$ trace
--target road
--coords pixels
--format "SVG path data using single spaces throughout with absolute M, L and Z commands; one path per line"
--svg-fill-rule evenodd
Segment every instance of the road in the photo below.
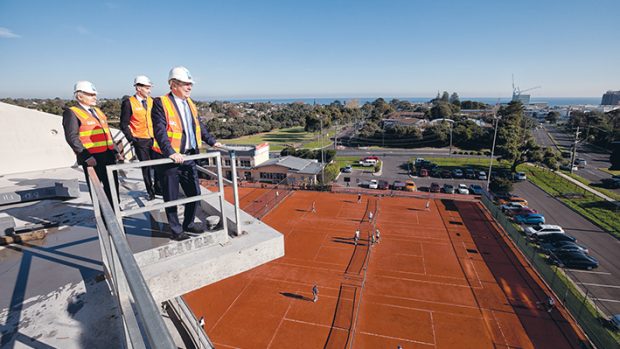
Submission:
M 570 270 L 569 274 L 573 280 L 585 290 L 589 290 L 601 310 L 605 311 L 608 315 L 620 313 L 620 241 L 598 227 L 537 187 L 529 182 L 516 183 L 514 192 L 528 200 L 529 207 L 536 209 L 544 215 L 547 223 L 561 225 L 568 234 L 577 238 L 578 242 L 590 248 L 590 254 L 599 260 L 600 267 L 592 271 L 586 271 Z
M 581 168 L 576 171 L 577 174 L 593 183 L 600 183 L 601 179 L 611 177 L 611 175 L 605 172 L 600 170 L 600 168 L 607 168 L 610 166 L 609 157 L 610 153 L 603 149 L 584 143 L 578 143 L 577 150 L 577 154 L 576 158 L 581 158 L 587 161 L 585 168 Z M 550 137 L 553 137 L 561 148 L 561 151 L 570 151 L 574 143 L 574 136 L 560 132 L 555 126 L 546 126 L 543 128 L 534 130 L 533 135 L 540 146 L 555 146 Z M 620 189 L 616 189 L 615 192 L 620 193 Z

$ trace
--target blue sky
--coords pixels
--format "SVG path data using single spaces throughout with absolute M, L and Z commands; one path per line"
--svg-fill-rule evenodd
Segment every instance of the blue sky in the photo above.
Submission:
M 379 96 L 424 97 L 446 90 L 470 97 L 510 97 L 512 73 L 522 89 L 538 85 L 543 87 L 532 92 L 533 97 L 596 97 L 610 89 L 620 89 L 620 0 L 580 1 L 539 0 L 535 1 L 442 1 L 420 0 L 398 1 L 270 1 L 249 1 L 64 1 L 0 0 L 0 97 L 70 97 L 75 80 L 91 80 L 104 98 L 132 94 L 132 78 L 138 74 L 147 74 L 155 82 L 154 95 L 165 93 L 168 69 L 176 65 L 186 65 L 197 81 L 192 95 L 200 97 L 372 97 Z

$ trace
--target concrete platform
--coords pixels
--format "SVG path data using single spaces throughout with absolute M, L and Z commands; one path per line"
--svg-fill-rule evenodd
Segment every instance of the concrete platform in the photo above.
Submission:
M 102 278 L 101 255 L 90 198 L 81 168 L 58 169 L 0 176 L 0 187 L 29 188 L 43 181 L 63 179 L 79 179 L 80 197 L 66 201 L 50 200 L 10 205 L 0 208 L 0 213 L 14 217 L 18 227 L 45 222 L 58 222 L 58 228 L 49 229 L 46 239 L 21 245 L 10 245 L 0 249 L 0 347 L 79 348 L 100 348 L 121 347 L 122 327 L 115 302 Z M 158 302 L 257 266 L 284 254 L 283 238 L 276 230 L 242 213 L 243 230 L 249 232 L 239 237 L 226 236 L 222 230 L 207 233 L 182 242 L 171 241 L 163 211 L 124 218 L 127 239 L 138 260 L 143 266 L 143 271 Z M 121 207 L 126 208 L 153 204 L 162 200 L 146 201 L 140 171 L 130 171 L 121 180 Z M 213 208 L 207 203 L 198 210 L 197 218 L 202 222 Z M 228 204 L 226 211 L 232 211 L 232 206 Z

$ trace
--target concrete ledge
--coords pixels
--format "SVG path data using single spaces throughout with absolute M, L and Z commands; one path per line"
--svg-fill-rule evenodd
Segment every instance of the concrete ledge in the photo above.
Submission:
M 267 225 L 258 221 L 256 228 L 249 233 L 239 237 L 231 238 L 228 244 L 223 246 L 217 245 L 203 248 L 168 258 L 159 262 L 141 265 L 142 272 L 155 300 L 159 303 L 245 271 L 280 257 L 284 256 L 284 239 L 282 235 Z
M 147 250 L 134 254 L 136 260 L 140 266 L 146 265 L 162 261 L 179 255 L 210 246 L 224 244 L 228 241 L 228 237 L 223 230 L 218 230 L 214 231 L 206 232 L 202 234 L 180 242 L 172 241 L 165 245 Z

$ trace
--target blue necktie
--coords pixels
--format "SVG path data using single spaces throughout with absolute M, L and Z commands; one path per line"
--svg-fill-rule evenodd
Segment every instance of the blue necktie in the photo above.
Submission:
M 98 120 L 99 120 L 99 118 L 96 112 L 95 112 L 94 108 L 89 108 L 90 113 Z
M 192 115 L 189 106 L 186 100 L 182 103 L 184 104 L 185 114 L 186 131 L 186 135 L 190 140 L 189 144 L 191 149 L 196 149 L 196 138 L 194 135 L 194 131 L 192 127 L 192 121 L 191 123 Z
M 144 98 L 144 100 L 142 100 L 142 104 L 145 110 L 146 108 L 147 110 L 147 102 Z

